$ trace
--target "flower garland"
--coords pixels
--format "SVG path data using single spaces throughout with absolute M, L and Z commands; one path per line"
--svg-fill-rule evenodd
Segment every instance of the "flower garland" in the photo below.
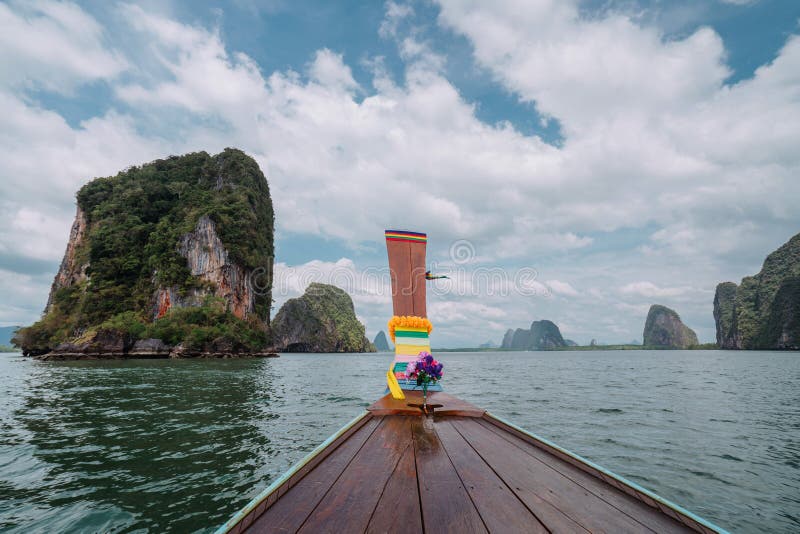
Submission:
M 387 325 L 392 342 L 395 342 L 395 329 L 399 327 L 402 328 L 426 328 L 429 335 L 433 328 L 432 323 L 426 318 L 411 316 L 394 316 L 388 321 Z

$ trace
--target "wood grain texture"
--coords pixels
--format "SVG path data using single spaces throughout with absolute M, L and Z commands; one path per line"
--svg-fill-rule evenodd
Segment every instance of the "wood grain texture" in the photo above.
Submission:
M 415 390 L 408 390 L 404 391 L 406 398 L 402 400 L 394 399 L 389 393 L 368 407 L 368 411 L 375 416 L 400 415 L 421 415 L 421 411 L 417 408 L 408 406 L 409 403 L 422 403 L 422 392 Z M 482 417 L 486 411 L 444 392 L 428 392 L 428 404 L 442 404 L 442 408 L 436 408 L 435 412 L 436 416 L 449 416 Z
M 413 443 L 410 443 L 403 454 L 387 484 L 374 511 L 366 532 L 370 534 L 395 533 L 400 534 L 421 534 L 423 531 Z
M 493 423 L 491 419 L 480 419 L 479 422 L 502 438 L 514 444 L 527 454 L 547 464 L 574 482 L 607 502 L 623 513 L 627 514 L 656 532 L 686 532 L 682 524 L 676 524 L 676 520 L 657 509 L 639 500 L 568 462 L 556 457 L 498 426 Z
M 369 407 L 371 415 L 338 438 L 258 505 L 232 532 L 411 532 L 461 533 L 480 532 L 666 532 L 709 532 L 697 523 L 680 523 L 692 519 L 651 500 L 657 508 L 629 493 L 636 490 L 560 451 L 495 419 L 473 405 L 440 391 L 429 394 L 429 403 L 441 403 L 446 413 L 459 414 L 422 417 L 418 409 L 405 406 L 409 402 L 421 401 L 421 392 L 408 392 L 411 398 L 395 402 L 389 394 Z
M 480 515 L 463 485 L 440 441 L 434 429 L 432 420 L 425 418 L 412 418 L 412 428 L 421 501 L 423 524 L 426 532 L 462 534 L 487 532 Z
M 502 479 L 498 477 L 486 463 L 464 439 L 452 425 L 449 418 L 435 423 L 435 430 L 454 467 L 477 509 L 487 529 L 493 533 L 547 533 L 548 531 L 530 510 L 519 500 Z
M 405 450 L 411 445 L 410 418 L 392 417 L 385 418 L 381 425 L 371 435 L 303 524 L 299 532 L 308 534 L 323 533 L 364 532 L 367 526 L 383 490 Z
M 373 418 L 345 441 L 322 462 L 302 478 L 292 487 L 286 491 L 277 495 L 277 500 L 247 529 L 248 533 L 296 532 L 373 432 L 382 420 L 382 418 Z
M 412 283 L 411 250 L 410 243 L 406 241 L 387 241 L 387 248 L 392 290 L 393 312 L 395 316 L 414 316 L 413 288 Z
M 410 243 L 410 263 L 411 265 L 410 280 L 412 291 L 412 297 L 413 315 L 420 317 L 426 317 L 426 287 L 427 281 L 425 277 L 426 267 L 426 243 Z
M 608 503 L 566 477 L 543 462 L 527 455 L 517 447 L 502 439 L 474 419 L 463 419 L 454 422 L 455 427 L 490 466 L 515 492 L 550 530 L 563 530 L 565 524 L 563 518 L 555 514 L 556 510 L 588 531 L 613 533 L 634 532 L 653 532 L 648 527 L 616 509 Z

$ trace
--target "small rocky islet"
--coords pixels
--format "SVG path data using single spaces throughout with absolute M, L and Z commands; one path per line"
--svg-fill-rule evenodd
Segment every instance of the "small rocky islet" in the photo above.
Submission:
M 320 352 L 324 353 L 345 352 L 375 352 L 376 348 L 365 336 L 365 326 L 357 320 L 351 297 L 343 290 L 335 286 L 312 282 L 301 297 L 290 299 L 281 307 L 272 324 L 273 344 L 281 352 Z
M 229 148 L 214 156 L 201 152 L 169 157 L 126 169 L 114 176 L 93 179 L 77 192 L 77 211 L 64 256 L 57 272 L 41 320 L 17 331 L 12 341 L 27 355 L 47 359 L 152 358 L 268 356 L 283 345 L 286 331 L 297 331 L 284 318 L 298 315 L 281 309 L 276 317 L 279 337 L 270 322 L 274 249 L 274 214 L 268 182 L 255 160 L 240 150 Z M 340 349 L 355 352 L 373 350 L 356 318 L 349 295 L 328 285 L 320 290 L 314 320 L 326 326 L 322 343 L 308 338 L 308 350 Z M 297 310 L 295 300 L 287 302 L 291 310 Z M 319 304 L 328 298 L 333 300 L 327 305 Z
M 696 333 L 684 324 L 677 312 L 663 305 L 654 304 L 649 309 L 643 332 L 643 347 L 659 347 L 681 349 L 689 349 L 699 344 Z
M 388 352 L 392 351 L 386 336 L 385 332 L 381 329 L 376 335 L 373 341 L 373 344 L 378 352 Z
M 568 346 L 563 338 L 557 325 L 551 321 L 547 320 L 532 321 L 532 323 L 529 329 L 518 328 L 515 330 L 509 329 L 505 334 L 500 348 L 507 350 L 545 350 L 558 348 Z

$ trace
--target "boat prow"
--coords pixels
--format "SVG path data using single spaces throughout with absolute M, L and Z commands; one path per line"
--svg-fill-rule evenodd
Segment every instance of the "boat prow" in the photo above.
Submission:
M 274 483 L 219 529 L 217 534 L 249 532 L 519 532 L 725 532 L 718 527 L 639 486 L 454 396 L 439 391 L 428 395 L 428 404 L 440 404 L 432 417 L 409 405 L 421 400 L 421 392 L 407 391 L 405 401 L 383 396 Z

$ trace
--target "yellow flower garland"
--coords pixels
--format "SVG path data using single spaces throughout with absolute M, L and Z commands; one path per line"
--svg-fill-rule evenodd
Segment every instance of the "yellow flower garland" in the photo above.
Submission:
M 416 328 L 426 328 L 429 335 L 433 328 L 432 323 L 426 318 L 414 316 L 394 316 L 388 321 L 387 325 L 392 342 L 395 342 L 395 330 L 397 327 Z

